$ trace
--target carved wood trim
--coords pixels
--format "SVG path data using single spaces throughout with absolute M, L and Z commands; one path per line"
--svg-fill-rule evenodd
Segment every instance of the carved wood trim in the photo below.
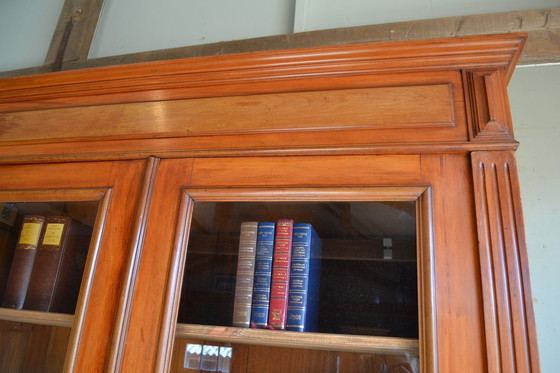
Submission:
M 172 60 L 93 69 L 86 71 L 70 71 L 26 77 L 9 78 L 0 80 L 0 112 L 45 108 L 154 101 L 188 98 L 263 93 L 262 81 L 270 82 L 264 89 L 278 93 L 286 82 L 296 83 L 303 80 L 358 76 L 386 73 L 418 72 L 483 68 L 490 69 L 502 69 L 511 74 L 526 39 L 526 34 L 513 33 L 480 37 L 464 37 L 350 45 L 330 47 L 287 50 Z
M 481 270 L 488 364 L 489 373 L 508 372 L 540 372 L 537 346 L 530 341 L 536 341 L 531 293 L 529 283 L 528 264 L 523 226 L 520 196 L 514 156 L 512 152 L 472 152 L 472 161 Z
M 502 70 L 496 70 L 492 71 L 470 71 L 465 73 L 465 96 L 468 104 L 467 114 L 470 124 L 470 134 L 471 140 L 494 141 L 505 141 L 513 139 L 513 130 L 509 110 L 504 74 Z
M 155 362 L 154 371 L 165 372 L 169 371 L 170 367 L 173 350 L 173 346 L 175 341 L 174 334 L 177 323 L 177 317 L 179 308 L 182 285 L 182 274 L 184 273 L 187 253 L 187 246 L 190 230 L 190 224 L 194 206 L 194 201 L 185 189 L 182 193 L 180 207 L 178 213 L 178 221 L 176 225 L 175 235 L 173 247 L 176 248 L 171 259 L 167 286 L 165 296 L 165 306 L 160 329 L 159 346 Z
M 307 145 L 289 144 L 272 146 L 263 142 L 258 146 L 228 147 L 219 148 L 218 143 L 213 147 L 189 138 L 168 139 L 115 140 L 108 143 L 100 141 L 84 142 L 58 143 L 55 148 L 50 144 L 17 145 L 1 147 L 2 151 L 1 164 L 42 163 L 80 161 L 121 160 L 142 159 L 153 155 L 163 159 L 174 158 L 192 158 L 251 156 L 282 156 L 305 155 L 397 154 L 463 153 L 482 150 L 516 150 L 519 144 L 515 141 L 499 142 L 465 142 L 404 144 L 400 143 L 374 144 L 320 145 L 322 144 Z
M 92 291 L 95 273 L 101 247 L 101 243 L 109 213 L 109 206 L 113 193 L 113 189 L 108 188 L 100 201 L 90 244 L 87 261 L 83 275 L 78 302 L 74 316 L 73 325 L 70 335 L 63 372 L 71 372 L 75 371 L 76 362 L 78 358 L 78 348 L 83 335 L 83 327 L 90 297 Z
M 136 213 L 131 242 L 131 247 L 129 251 L 129 256 L 123 276 L 123 285 L 121 291 L 120 300 L 113 335 L 113 346 L 108 359 L 107 372 L 120 372 L 129 325 L 132 300 L 135 292 L 138 269 L 141 260 L 145 234 L 147 229 L 149 210 L 151 205 L 153 189 L 159 163 L 159 159 L 152 157 L 147 160 L 140 198 Z

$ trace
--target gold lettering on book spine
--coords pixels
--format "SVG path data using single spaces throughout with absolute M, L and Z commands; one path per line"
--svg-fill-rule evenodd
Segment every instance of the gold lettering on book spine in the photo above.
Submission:
M 64 224 L 60 223 L 49 223 L 47 225 L 42 243 L 42 245 L 47 245 L 58 246 L 60 245 L 64 228 Z
M 23 224 L 23 225 L 18 243 L 22 249 L 35 249 L 38 243 L 39 237 L 41 231 L 42 225 L 41 223 L 27 222 Z

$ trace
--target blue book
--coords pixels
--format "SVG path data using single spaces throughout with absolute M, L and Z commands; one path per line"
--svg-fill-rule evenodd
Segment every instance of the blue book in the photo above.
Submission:
M 258 226 L 257 235 L 256 253 L 252 303 L 251 314 L 251 325 L 261 328 L 267 326 L 270 300 L 270 295 L 273 255 L 274 246 L 275 226 L 275 222 L 260 222 Z
M 320 283 L 321 249 L 321 241 L 311 224 L 305 223 L 295 223 L 293 233 L 292 252 L 289 290 L 287 323 L 286 330 L 306 332 L 312 332 L 317 330 L 317 320 Z

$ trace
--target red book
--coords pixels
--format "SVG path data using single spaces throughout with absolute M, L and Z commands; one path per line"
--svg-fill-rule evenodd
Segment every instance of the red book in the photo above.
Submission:
M 74 313 L 79 291 L 91 235 L 91 227 L 65 216 L 50 216 L 45 218 L 45 225 L 38 248 L 24 305 L 24 309 L 53 312 Z
M 3 307 L 18 309 L 22 309 L 26 295 L 32 271 L 33 264 L 35 260 L 37 249 L 45 217 L 36 215 L 29 215 L 24 217 L 17 245 L 13 257 L 2 304 Z
M 284 330 L 286 327 L 286 320 L 289 286 L 293 229 L 294 221 L 290 219 L 281 219 L 277 221 L 274 248 L 270 300 L 268 325 L 276 329 Z

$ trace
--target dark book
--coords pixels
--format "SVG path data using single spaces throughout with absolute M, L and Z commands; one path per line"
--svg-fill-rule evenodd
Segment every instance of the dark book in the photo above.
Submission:
M 269 309 L 271 284 L 272 266 L 274 246 L 275 226 L 275 222 L 260 222 L 258 226 L 257 237 L 255 267 L 253 289 L 253 295 L 251 313 L 251 326 L 261 328 L 267 326 Z
M 284 330 L 286 327 L 287 303 L 288 299 L 289 279 L 291 258 L 293 231 L 294 220 L 289 219 L 282 219 L 277 221 L 277 225 L 272 269 L 272 273 L 270 301 L 270 305 L 268 319 L 268 325 L 276 329 Z
M 45 219 L 45 217 L 36 215 L 29 215 L 24 217 L 17 244 L 13 257 L 3 298 L 2 307 L 18 309 L 22 309 L 24 304 L 25 299 L 40 238 Z
M 0 300 L 2 300 L 6 286 L 15 249 L 17 245 L 18 238 L 20 231 L 20 226 L 16 227 L 17 213 L 17 209 L 11 203 L 0 203 Z
M 250 321 L 253 289 L 257 236 L 258 222 L 241 222 L 240 233 L 238 257 L 236 279 L 232 325 L 239 327 L 250 327 Z
M 306 332 L 312 332 L 317 330 L 317 324 L 318 306 L 320 285 L 321 247 L 321 241 L 311 224 L 303 223 L 295 223 L 293 232 L 292 251 L 288 304 L 288 313 L 286 330 Z
M 45 224 L 36 255 L 24 305 L 24 309 L 42 311 L 65 313 L 74 313 L 86 260 L 89 246 L 92 228 L 69 217 L 63 216 L 48 216 L 45 220 Z

